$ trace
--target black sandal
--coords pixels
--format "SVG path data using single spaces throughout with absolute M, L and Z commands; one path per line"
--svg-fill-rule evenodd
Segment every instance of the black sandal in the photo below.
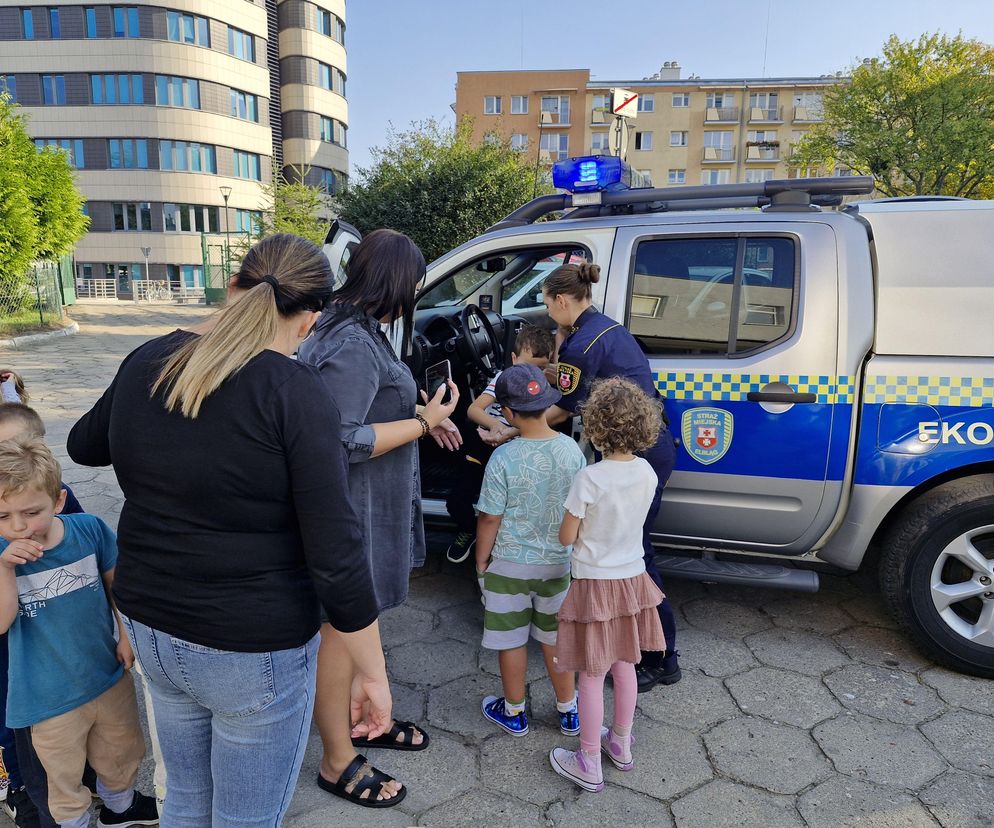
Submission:
M 385 799 L 377 799 L 385 783 L 397 780 L 370 765 L 364 756 L 358 755 L 341 774 L 338 781 L 333 783 L 318 774 L 317 783 L 322 790 L 361 806 L 371 808 L 385 808 L 397 805 L 406 797 L 407 789 L 403 784 L 395 796 Z M 369 795 L 363 798 L 363 794 L 369 790 Z
M 420 727 L 411 722 L 405 721 L 395 721 L 390 730 L 372 740 L 362 737 L 352 739 L 353 746 L 357 748 L 365 748 L 370 747 L 406 751 L 420 751 L 427 748 L 430 740 L 428 734 Z M 416 732 L 421 734 L 423 741 L 419 744 L 414 744 L 413 739 Z M 397 741 L 397 736 L 404 735 L 403 741 Z

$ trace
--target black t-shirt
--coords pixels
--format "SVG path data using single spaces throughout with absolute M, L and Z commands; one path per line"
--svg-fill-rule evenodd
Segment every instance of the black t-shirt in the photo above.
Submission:
M 378 617 L 368 563 L 363 553 L 358 524 L 348 496 L 347 467 L 338 412 L 315 369 L 265 349 L 206 399 L 196 420 L 165 409 L 161 392 L 151 399 L 149 391 L 166 358 L 195 334 L 177 331 L 144 344 L 126 358 L 112 384 L 69 434 L 68 451 L 74 462 L 90 466 L 113 465 L 126 499 L 119 523 L 119 555 L 113 591 L 120 610 L 132 619 L 168 634 L 204 646 L 243 652 L 261 652 L 299 647 L 319 630 L 319 598 L 334 626 L 345 633 L 363 628 Z

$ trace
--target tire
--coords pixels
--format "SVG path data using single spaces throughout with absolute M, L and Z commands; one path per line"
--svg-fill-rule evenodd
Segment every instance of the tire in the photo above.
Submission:
M 919 497 L 903 509 L 883 541 L 879 570 L 880 587 L 890 611 L 924 655 L 956 671 L 994 679 L 994 475 L 981 475 L 945 483 Z

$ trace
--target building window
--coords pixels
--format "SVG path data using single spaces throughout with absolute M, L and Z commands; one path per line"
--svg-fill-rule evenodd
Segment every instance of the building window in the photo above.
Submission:
M 512 95 L 511 98 L 511 114 L 528 114 L 528 96 Z
M 672 93 L 672 107 L 677 108 L 686 108 L 690 106 L 690 97 L 689 93 Z
M 335 15 L 323 9 L 318 8 L 317 13 L 318 31 L 344 45 L 345 25 L 343 21 Z
M 234 153 L 234 175 L 238 177 L 250 179 L 257 181 L 261 181 L 260 159 L 258 154 L 235 150 Z
M 733 136 L 732 131 L 705 131 L 704 136 L 704 161 L 734 161 Z
M 753 120 L 765 120 L 769 121 L 780 120 L 779 95 L 775 92 L 763 92 L 761 93 L 751 93 L 749 98 L 750 104 L 750 118 Z
M 208 232 L 215 233 L 220 232 L 219 217 L 219 208 L 215 206 L 180 204 L 167 204 L 163 205 L 164 232 L 196 232 L 201 233 Z
M 688 146 L 688 131 L 670 131 L 670 147 L 684 147 Z
M 654 112 L 654 94 L 639 95 L 637 105 L 638 112 Z
M 540 139 L 540 151 L 549 153 L 549 160 L 554 161 L 564 160 L 569 157 L 568 144 L 568 135 L 556 133 L 543 133 Z
M 149 169 L 148 152 L 148 143 L 146 139 L 108 139 L 108 148 L 109 166 L 113 169 Z
M 114 231 L 151 231 L 151 211 L 149 202 L 141 203 L 113 203 Z
M 109 104 L 144 104 L 143 80 L 141 75 L 120 75 L 108 74 L 106 75 L 91 75 L 91 103 L 96 105 Z
M 140 37 L 138 7 L 113 7 L 114 37 L 119 38 L 136 38 Z
M 49 8 L 50 37 L 56 39 L 61 37 L 60 16 L 60 12 L 58 8 Z
M 97 38 L 96 10 L 92 7 L 87 7 L 85 10 L 85 16 L 86 38 Z
M 157 75 L 155 79 L 156 89 L 156 105 L 196 109 L 200 108 L 199 84 L 197 80 L 179 77 Z
M 167 266 L 167 277 L 173 289 L 194 288 L 200 288 L 204 287 L 203 273 L 203 265 L 173 265 L 171 264 Z
M 610 132 L 595 132 L 591 133 L 591 149 L 593 153 L 606 153 L 610 151 Z
M 33 13 L 32 9 L 22 9 L 21 12 L 23 35 L 23 39 L 31 40 L 35 37 L 34 32 Z
M 320 128 L 321 134 L 321 140 L 341 146 L 346 147 L 346 129 L 345 125 L 338 121 L 329 117 L 321 116 Z
M 484 101 L 484 115 L 500 115 L 502 112 L 502 98 L 499 96 L 485 96 Z
M 715 92 L 706 94 L 706 107 L 709 109 L 725 109 L 734 107 L 735 103 L 734 93 L 720 92 Z
M 47 147 L 53 147 L 63 150 L 66 154 L 70 164 L 77 169 L 81 169 L 85 168 L 85 163 L 83 147 L 83 141 L 80 139 L 35 139 L 36 148 L 40 151 Z
M 190 172 L 216 174 L 217 170 L 215 146 L 193 142 L 165 141 L 159 141 L 159 151 L 160 169 Z
M 260 229 L 262 221 L 262 212 L 258 211 L 239 209 L 235 209 L 235 232 L 243 233 L 251 235 L 257 235 Z
M 334 195 L 337 193 L 339 184 L 338 177 L 333 170 L 317 168 L 319 178 L 318 185 L 329 195 Z
M 65 80 L 63 75 L 42 75 L 43 89 L 43 101 L 45 105 L 66 105 L 65 84 Z
M 228 28 L 228 50 L 229 54 L 241 59 L 254 63 L 256 59 L 255 40 L 251 34 L 231 27 Z
M 823 96 L 821 92 L 802 92 L 794 95 L 793 99 L 794 111 L 794 119 L 800 121 L 821 121 L 823 118 Z
M 254 122 L 258 122 L 258 111 L 257 96 L 237 90 L 231 88 L 230 93 L 230 113 L 232 117 Z
M 209 22 L 206 18 L 169 10 L 167 14 L 167 36 L 170 41 L 199 45 L 206 47 L 210 46 Z
M 686 184 L 686 169 L 668 169 L 668 184 Z
M 542 122 L 564 125 L 570 124 L 570 97 L 565 96 L 542 96 L 541 103 Z
M 319 85 L 323 88 L 345 96 L 345 85 L 346 77 L 344 73 L 336 67 L 331 66 L 323 63 L 318 63 L 319 75 Z
M 652 150 L 653 146 L 652 142 L 653 134 L 651 131 L 640 132 L 636 130 L 635 137 L 635 150 L 642 151 L 647 151 Z
M 332 90 L 345 97 L 346 95 L 346 75 L 340 70 L 336 68 L 333 68 L 334 90 Z
M 759 183 L 772 180 L 774 176 L 774 170 L 770 169 L 747 169 L 745 176 L 745 181 L 748 183 Z
M 16 103 L 17 99 L 16 88 L 16 78 L 12 75 L 7 75 L 5 76 L 0 76 L 0 94 L 5 93 L 8 95 L 11 101 Z
M 511 135 L 510 141 L 510 145 L 513 150 L 523 151 L 527 150 L 529 143 L 529 136 L 524 133 L 515 133 Z
M 706 170 L 702 172 L 702 176 L 701 183 L 705 185 L 729 184 L 729 171 L 725 169 L 721 170 Z

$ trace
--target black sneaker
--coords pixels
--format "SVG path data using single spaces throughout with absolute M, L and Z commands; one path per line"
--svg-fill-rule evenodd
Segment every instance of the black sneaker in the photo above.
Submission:
M 678 682 L 682 679 L 682 673 L 678 662 L 679 652 L 675 651 L 666 655 L 663 659 L 659 669 L 660 676 L 657 683 L 665 686 L 674 684 Z
M 115 813 L 105 806 L 101 807 L 97 823 L 97 828 L 125 828 L 129 826 L 150 826 L 159 824 L 159 816 L 156 801 L 153 797 L 146 796 L 135 790 L 133 802 L 130 807 L 123 813 Z
M 469 557 L 475 545 L 476 540 L 475 535 L 471 532 L 460 532 L 448 548 L 446 554 L 447 560 L 453 563 L 462 563 Z
M 14 823 L 19 828 L 40 828 L 40 818 L 36 807 L 24 787 L 17 789 L 10 789 L 2 805 L 2 810 Z
M 636 666 L 637 692 L 640 694 L 651 690 L 659 683 L 661 676 L 661 668 L 657 667 L 647 667 L 640 664 Z

